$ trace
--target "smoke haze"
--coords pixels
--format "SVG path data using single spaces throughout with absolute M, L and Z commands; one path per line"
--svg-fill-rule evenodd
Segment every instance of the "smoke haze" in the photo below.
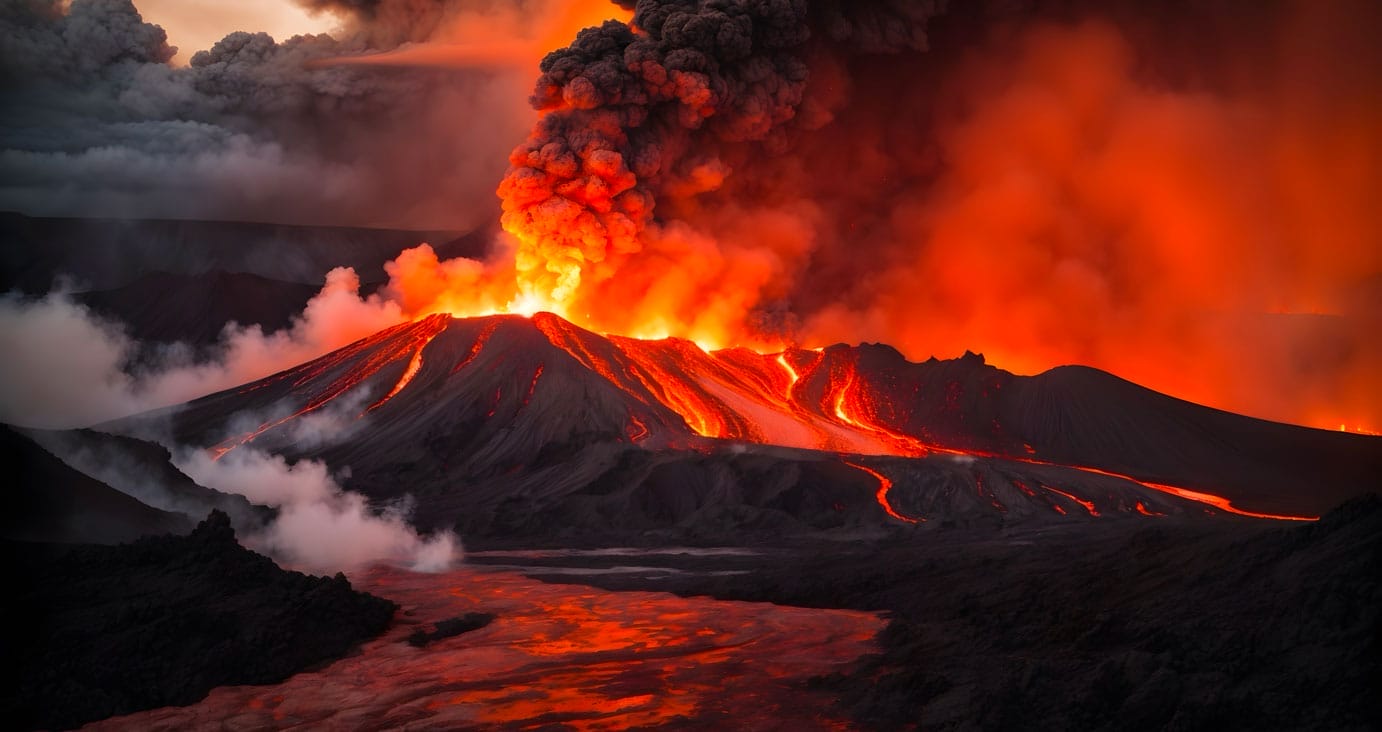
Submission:
M 407 521 L 407 505 L 395 506 L 378 513 L 370 509 L 364 496 L 341 489 L 324 464 L 316 461 L 289 462 L 284 458 L 243 447 L 214 462 L 204 450 L 185 450 L 174 460 L 177 467 L 200 484 L 223 492 L 242 495 L 252 502 L 278 508 L 278 517 L 261 532 L 244 538 L 248 547 L 262 550 L 285 564 L 320 573 L 347 570 L 383 561 L 402 563 L 417 572 L 442 572 L 461 560 L 460 543 L 452 532 L 440 532 L 429 537 L 420 537 Z
M 257 326 L 226 325 L 210 359 L 198 359 L 192 347 L 161 348 L 157 357 L 143 357 L 136 368 L 130 365 L 141 346 L 126 335 L 122 325 L 105 320 L 61 292 L 31 301 L 12 294 L 0 299 L 0 347 L 12 355 L 0 361 L 0 422 L 47 429 L 83 427 L 144 411 L 174 405 L 287 369 L 404 320 L 400 307 L 377 296 L 360 297 L 358 279 L 352 269 L 339 268 L 328 274 L 325 285 L 287 329 L 266 334 Z
M 504 152 L 531 122 L 524 100 L 531 73 L 513 66 L 394 70 L 314 63 L 351 55 L 388 51 L 445 31 L 453 3 L 380 3 L 373 14 L 342 14 L 344 29 L 337 34 L 274 39 L 264 33 L 233 32 L 208 49 L 192 49 L 187 67 L 170 66 L 174 51 L 161 28 L 143 22 L 130 0 L 74 0 L 65 12 L 56 0 L 0 0 L 0 100 L 7 112 L 0 126 L 0 208 L 38 215 L 247 220 L 289 223 L 465 229 L 488 225 L 498 216 L 492 189 L 504 168 Z M 468 10 L 464 19 L 501 23 L 517 14 L 515 3 L 494 2 Z

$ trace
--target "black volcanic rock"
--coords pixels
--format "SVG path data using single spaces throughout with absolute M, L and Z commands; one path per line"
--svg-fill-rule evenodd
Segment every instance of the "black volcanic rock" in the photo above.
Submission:
M 15 579 L 8 583 L 3 618 L 4 656 L 15 678 L 6 684 L 0 712 L 14 728 L 68 728 L 109 716 L 162 706 L 192 704 L 218 685 L 275 683 L 304 668 L 336 658 L 385 629 L 396 608 L 393 603 L 353 590 L 345 577 L 319 578 L 282 570 L 268 559 L 238 546 L 227 515 L 215 511 L 187 537 L 152 537 L 116 547 L 85 546 L 66 548 L 11 542 L 3 544 L 5 564 Z
M 5 490 L 5 508 L 0 514 L 0 538 L 27 541 L 110 544 L 128 541 L 150 534 L 185 533 L 193 527 L 193 520 L 182 514 L 154 508 L 70 467 L 23 434 L 8 426 L 0 425 L 0 460 L 10 472 Z
M 418 630 L 409 635 L 407 642 L 414 647 L 424 647 L 436 641 L 453 637 L 485 627 L 491 623 L 496 618 L 493 614 L 477 612 L 443 620 L 435 623 L 432 631 Z
M 886 611 L 894 618 L 880 638 L 884 652 L 851 675 L 817 679 L 818 686 L 839 695 L 865 729 L 1155 730 L 1160 729 L 1374 729 L 1382 715 L 1382 532 L 1382 497 L 1370 495 L 1348 501 L 1315 523 L 1284 528 L 1258 523 L 1199 523 L 1170 519 L 1133 531 L 1127 524 L 1095 523 L 1020 531 L 958 531 L 901 535 L 879 543 L 816 545 L 765 556 L 756 567 L 741 560 L 737 577 L 713 576 L 711 560 L 685 560 L 681 572 L 648 579 L 634 574 L 544 575 L 544 581 L 588 584 L 614 590 L 655 590 L 788 605 Z
M 1094 465 L 1156 482 L 1173 483 L 1192 475 L 1199 490 L 1234 498 L 1241 506 L 1257 511 L 1319 515 L 1350 498 L 1376 489 L 1382 472 L 1382 437 L 1274 423 L 1205 407 L 1161 394 L 1097 369 L 1065 365 L 1031 378 L 1015 377 L 999 408 L 1002 426 L 1034 447 L 1041 457 L 1060 462 Z

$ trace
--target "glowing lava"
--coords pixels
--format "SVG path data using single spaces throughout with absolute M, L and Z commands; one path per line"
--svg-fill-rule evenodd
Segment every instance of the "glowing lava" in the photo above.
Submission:
M 93 729 L 399 729 L 610 730 L 640 728 L 724 729 L 727 719 L 740 729 L 848 729 L 830 694 L 807 683 L 813 677 L 851 671 L 863 655 L 878 650 L 873 638 L 887 623 L 875 613 L 789 607 L 765 603 L 731 602 L 653 592 L 613 592 L 577 585 L 543 583 L 517 574 L 469 568 L 438 575 L 379 568 L 350 578 L 360 589 L 398 602 L 402 607 L 389 631 L 338 661 L 293 675 L 279 684 L 218 687 L 190 705 L 163 707 L 94 723 Z M 486 627 L 416 648 L 406 642 L 411 633 L 477 610 L 498 617 Z
M 403 375 L 387 395 L 367 411 L 380 406 L 401 391 L 420 369 L 423 350 L 430 341 L 446 328 L 451 319 L 447 316 L 437 315 L 382 331 L 333 353 L 265 380 L 271 382 L 298 376 L 293 385 L 303 385 L 348 364 L 347 368 L 303 406 L 287 416 L 266 422 L 251 432 L 225 440 L 210 450 L 213 459 L 218 460 L 237 447 L 247 444 L 269 431 L 322 408 L 336 398 L 350 391 L 378 373 L 386 366 L 406 356 L 411 357 Z M 353 357 L 364 354 L 358 363 L 350 363 Z
M 425 334 L 418 345 L 404 372 L 391 390 L 383 397 L 370 406 L 361 416 L 382 406 L 399 393 L 408 385 L 421 369 L 423 361 L 423 352 L 426 347 L 440 331 Z M 535 376 L 534 387 L 536 382 Z
M 1100 514 L 1093 502 L 1084 500 L 1072 494 L 1041 483 L 1040 487 L 1065 498 L 1083 507 L 1090 516 L 1099 516 Z M 1143 504 L 1138 503 L 1139 507 Z
M 872 476 L 879 481 L 879 488 L 876 494 L 876 500 L 888 515 L 898 520 L 913 524 L 926 520 L 922 518 L 911 518 L 900 513 L 893 507 L 888 498 L 888 494 L 893 486 L 893 481 L 880 472 L 857 463 L 842 461 L 844 464 L 862 471 Z

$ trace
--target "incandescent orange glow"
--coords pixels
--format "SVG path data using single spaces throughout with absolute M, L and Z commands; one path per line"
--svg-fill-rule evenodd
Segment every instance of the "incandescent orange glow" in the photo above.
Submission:
M 533 729 L 608 730 L 668 727 L 722 729 L 727 718 L 747 729 L 849 729 L 828 692 L 810 689 L 809 678 L 853 670 L 865 654 L 878 651 L 874 638 L 887 622 L 876 614 L 681 597 L 659 592 L 613 592 L 577 585 L 543 583 L 514 573 L 468 568 L 437 576 L 378 567 L 350 578 L 360 589 L 397 602 L 402 607 L 387 632 L 346 657 L 270 685 L 220 686 L 190 705 L 153 709 L 94 723 L 93 729 L 206 729 L 232 726 L 250 729 Z M 416 648 L 406 642 L 410 634 L 469 612 L 487 612 L 497 617 L 486 627 Z
M 224 440 L 209 450 L 214 460 L 219 460 L 232 450 L 245 445 L 272 430 L 320 409 L 351 390 L 386 366 L 409 355 L 409 362 L 399 380 L 387 394 L 366 411 L 372 411 L 402 391 L 421 367 L 423 351 L 428 343 L 447 326 L 449 317 L 433 316 L 421 320 L 387 329 L 314 361 L 266 379 L 258 388 L 295 377 L 294 385 L 303 385 L 364 354 L 363 362 L 352 366 L 334 378 L 303 406 L 287 416 L 266 422 L 251 432 Z
M 499 187 L 504 233 L 490 261 L 439 260 L 427 246 L 406 251 L 392 266 L 386 293 L 413 315 L 552 312 L 586 329 L 644 339 L 684 337 L 709 350 L 738 346 L 772 353 L 793 345 L 876 340 L 893 344 L 914 360 L 975 350 L 1016 373 L 1034 373 L 1069 362 L 1099 367 L 1165 393 L 1252 416 L 1366 433 L 1382 426 L 1382 350 L 1378 340 L 1382 225 L 1370 198 L 1382 185 L 1382 109 L 1376 81 L 1353 62 L 1371 42 L 1351 18 L 1378 15 L 1365 5 L 1341 1 L 1342 9 L 1295 3 L 1263 22 L 1294 30 L 1273 40 L 1239 39 L 1223 55 L 1263 61 L 1237 65 L 1207 58 L 1196 68 L 1219 85 L 1161 82 L 1149 71 L 1168 58 L 1137 26 L 1102 19 L 1036 23 L 980 45 L 982 52 L 956 60 L 904 55 L 867 63 L 822 58 L 812 70 L 832 123 L 790 135 L 791 148 L 769 155 L 692 136 L 704 145 L 653 165 L 629 157 L 636 126 L 579 81 L 540 90 L 539 120 Z M 923 71 L 940 62 L 946 70 L 932 88 L 898 101 L 870 64 Z M 550 50 L 613 6 L 580 3 L 529 40 Z M 695 79 L 680 79 L 664 103 L 713 119 L 720 111 Z M 853 404 L 846 384 L 835 390 L 835 419 L 855 427 L 869 423 L 867 405 Z M 504 55 L 481 24 L 466 55 Z M 639 173 L 677 165 L 674 181 Z M 707 433 L 719 430 L 713 419 L 692 419 Z M 419 47 L 400 54 L 446 53 Z
M 1072 494 L 1052 487 L 1047 485 L 1042 484 L 1039 486 L 1046 490 L 1054 493 L 1082 506 L 1089 515 L 1098 517 L 1100 515 L 1094 503 L 1092 502 L 1083 500 Z M 1138 508 L 1142 509 L 1142 504 L 1138 503 Z
M 403 374 L 389 392 L 369 407 L 366 412 L 372 411 L 380 407 L 402 391 L 412 380 L 421 369 L 423 361 L 423 352 L 426 346 L 435 337 L 436 333 L 429 333 L 421 339 Z M 534 386 L 537 381 L 535 376 Z
M 1139 501 L 1135 503 L 1135 508 L 1138 513 L 1142 515 L 1151 517 L 1164 516 L 1164 514 L 1150 510 L 1145 506 L 1143 502 Z
M 504 12 L 502 7 L 458 12 L 425 42 L 405 45 L 390 51 L 343 57 L 316 63 L 321 66 L 340 65 L 414 66 L 463 68 L 482 67 L 511 67 L 526 70 L 534 67 L 548 52 L 566 46 L 581 28 L 598 25 L 606 19 L 630 20 L 631 14 L 604 0 L 546 0 L 535 7 Z
M 1343 0 L 1348 12 L 1298 2 L 1262 21 L 1294 32 L 1226 41 L 1223 57 L 1188 61 L 1204 80 L 1177 80 L 1167 54 L 1137 24 L 1098 17 L 1037 22 L 995 32 L 959 58 L 937 59 L 919 53 L 860 60 L 824 51 L 805 59 L 811 83 L 776 123 L 802 116 L 800 127 L 764 125 L 757 136 L 706 133 L 742 112 L 710 76 L 618 57 L 585 76 L 584 60 L 547 64 L 533 97 L 538 118 L 499 186 L 502 232 L 488 260 L 442 259 L 425 243 L 390 261 L 381 294 L 410 317 L 525 314 L 554 347 L 631 398 L 635 406 L 619 427 L 631 442 L 663 439 L 669 423 L 699 437 L 846 453 L 924 457 L 933 453 L 1049 465 L 1029 446 L 1008 456 L 967 450 L 906 429 L 911 404 L 882 397 L 835 348 L 804 350 L 799 345 L 879 340 L 915 360 L 981 350 L 1000 367 L 1027 374 L 1070 362 L 1099 367 L 1168 394 L 1256 416 L 1363 433 L 1382 424 L 1382 342 L 1372 336 L 1382 324 L 1382 222 L 1371 199 L 1382 184 L 1382 106 L 1377 81 L 1354 63 L 1373 43 L 1354 19 L 1379 13 Z M 532 31 L 526 18 L 462 16 L 430 42 L 350 63 L 529 64 L 593 21 L 627 13 L 593 0 L 565 5 Z M 1218 496 L 1087 467 L 1061 465 L 1249 517 L 1309 520 L 1244 511 Z M 392 351 L 385 363 L 411 357 L 402 375 L 371 411 L 403 391 L 422 366 L 426 339 Z M 342 375 L 293 416 L 308 413 L 361 381 L 364 372 Z M 223 453 L 293 418 L 289 416 L 215 448 Z M 895 81 L 913 73 L 927 85 L 899 96 Z M 1098 517 L 1095 502 L 1040 485 Z M 486 345 L 484 332 L 451 373 L 462 371 Z M 523 404 L 538 390 L 549 362 L 532 373 Z M 888 515 L 907 521 L 886 502 L 890 480 L 875 472 Z
M 888 498 L 888 494 L 893 486 L 893 482 L 880 472 L 862 465 L 850 462 L 844 461 L 845 464 L 869 474 L 878 480 L 880 485 L 876 495 L 876 500 L 888 515 L 898 520 L 913 524 L 926 520 L 923 518 L 913 518 L 902 515 L 893 507 Z

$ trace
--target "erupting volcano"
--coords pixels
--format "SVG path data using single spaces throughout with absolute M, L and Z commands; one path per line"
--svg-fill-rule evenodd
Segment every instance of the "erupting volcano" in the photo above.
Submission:
M 569 530 L 615 533 L 657 525 L 710 532 L 705 514 L 734 506 L 806 528 L 864 523 L 902 526 L 959 520 L 1008 522 L 1134 517 L 1229 515 L 1304 520 L 1365 489 L 1382 466 L 1370 437 L 1285 426 L 1224 413 L 1163 396 L 1093 369 L 1066 367 L 1032 377 L 1013 376 L 972 353 L 958 360 L 912 363 L 882 344 L 760 354 L 743 348 L 708 351 L 681 339 L 643 340 L 591 333 L 549 313 L 457 319 L 438 314 L 388 329 L 300 367 L 191 403 L 170 417 L 179 442 L 206 445 L 218 459 L 243 446 L 352 468 L 346 484 L 381 501 L 409 494 L 423 526 L 458 526 L 468 535 L 521 534 L 564 522 Z M 328 414 L 341 438 L 300 444 L 294 421 Z M 761 472 L 770 463 L 791 468 L 770 480 Z
M 20 670 L 0 713 L 19 727 L 184 727 L 847 728 L 883 729 L 1364 728 L 1374 719 L 1382 555 L 1382 350 L 1382 53 L 1382 4 L 1360 0 L 1109 0 L 277 0 L 331 34 L 232 33 L 204 51 L 182 55 L 134 6 L 173 18 L 165 0 L 0 0 L 0 97 L 20 114 L 0 125 L 0 218 L 0 446 L 18 474 L 0 543 L 21 578 L 0 646 Z

